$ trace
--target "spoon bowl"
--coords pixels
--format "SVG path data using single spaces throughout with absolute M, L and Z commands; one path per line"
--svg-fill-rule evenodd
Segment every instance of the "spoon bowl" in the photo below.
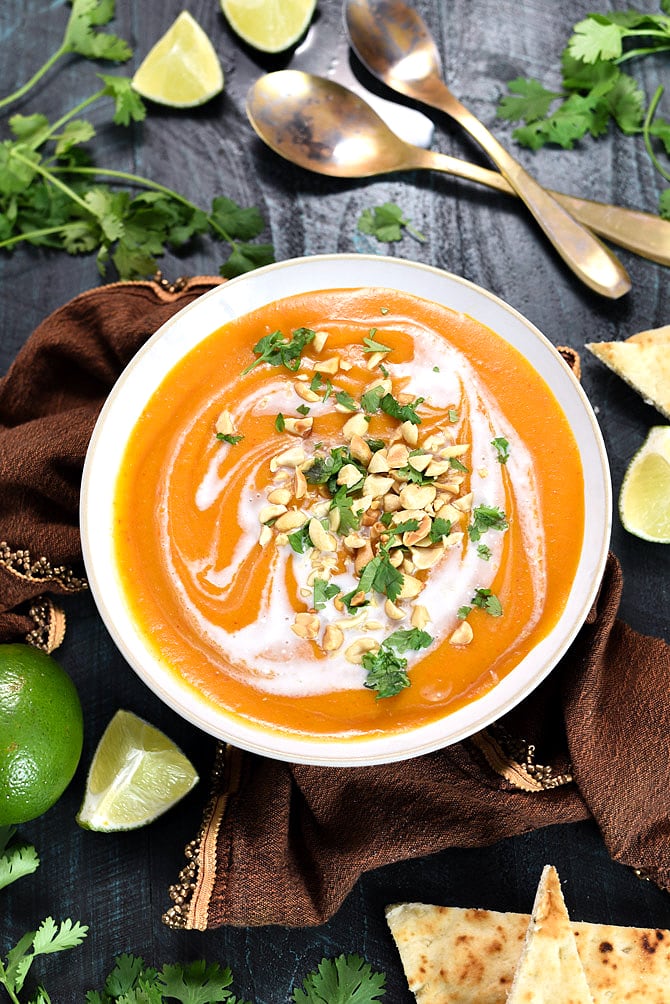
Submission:
M 362 98 L 333 81 L 296 70 L 285 70 L 264 75 L 248 91 L 246 105 L 247 115 L 258 136 L 278 155 L 306 170 L 336 178 L 364 178 L 403 170 L 431 169 L 480 183 L 507 194 L 517 194 L 500 173 L 456 158 L 408 144 L 397 136 Z M 670 265 L 670 223 L 650 214 L 586 200 L 553 191 L 552 196 L 587 226 L 618 244 L 661 264 Z
M 563 260 L 590 289 L 610 298 L 618 298 L 631 289 L 631 281 L 618 259 L 586 228 L 581 224 L 517 162 L 489 131 L 451 92 L 442 79 L 438 52 L 430 33 L 418 14 L 400 0 L 345 0 L 344 11 L 346 29 L 355 52 L 371 73 L 393 89 L 441 110 L 460 124 L 485 151 L 526 206 Z

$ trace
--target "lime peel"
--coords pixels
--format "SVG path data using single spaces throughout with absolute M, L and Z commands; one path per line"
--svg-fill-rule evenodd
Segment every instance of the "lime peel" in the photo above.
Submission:
M 199 779 L 194 767 L 174 743 L 159 730 L 131 712 L 120 710 L 113 717 L 100 740 L 92 761 L 81 808 L 76 818 L 82 828 L 103 832 L 135 829 L 150 823 L 176 804 L 192 789 Z
M 181 108 L 195 107 L 203 104 L 221 92 L 224 86 L 224 76 L 218 56 L 209 38 L 199 24 L 187 11 L 183 11 L 168 30 L 151 49 L 132 78 L 132 87 L 144 98 L 170 107 Z
M 231 27 L 242 40 L 252 47 L 262 52 L 275 53 L 284 51 L 292 46 L 302 37 L 309 25 L 316 7 L 316 0 L 220 0 L 222 11 Z
M 623 480 L 619 500 L 619 511 L 622 524 L 627 531 L 645 540 L 657 543 L 670 543 L 670 426 L 656 426 L 651 428 L 643 444 L 630 461 Z

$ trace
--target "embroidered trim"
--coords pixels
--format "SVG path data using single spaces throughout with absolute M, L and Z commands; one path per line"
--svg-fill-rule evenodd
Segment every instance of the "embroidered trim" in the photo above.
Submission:
M 0 567 L 19 578 L 30 581 L 52 582 L 60 586 L 64 591 L 71 592 L 81 591 L 88 588 L 88 584 L 85 578 L 76 576 L 71 569 L 63 565 L 53 566 L 44 555 L 34 561 L 26 548 L 12 551 L 6 541 L 0 541 Z
M 522 739 L 512 737 L 499 725 L 494 725 L 490 729 L 477 734 L 471 738 L 483 754 L 491 767 L 515 787 L 528 792 L 538 792 L 566 785 L 573 781 L 573 775 L 569 770 L 561 773 L 549 765 L 543 765 L 536 762 L 536 747 Z
M 162 917 L 162 922 L 171 929 L 180 930 L 189 929 L 206 930 L 208 925 L 208 912 L 216 876 L 217 864 L 217 844 L 220 825 L 226 810 L 229 798 L 239 789 L 243 751 L 220 743 L 217 748 L 212 774 L 212 796 L 203 815 L 203 820 L 198 836 L 187 844 L 184 851 L 187 863 L 179 874 L 177 883 L 170 886 L 168 892 L 174 904 Z
M 60 646 L 65 635 L 66 619 L 65 613 L 48 597 L 44 596 L 38 598 L 28 611 L 29 615 L 36 625 L 26 636 L 26 642 L 44 651 L 49 654 Z
M 152 278 L 152 282 L 159 286 L 161 289 L 173 294 L 183 291 L 188 286 L 190 279 L 185 276 L 181 276 L 172 282 L 165 278 L 160 270 L 157 270 Z

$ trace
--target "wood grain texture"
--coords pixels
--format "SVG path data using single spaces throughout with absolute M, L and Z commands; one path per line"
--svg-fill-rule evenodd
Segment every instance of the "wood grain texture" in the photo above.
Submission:
M 131 950 L 153 964 L 204 957 L 232 966 L 236 992 L 258 1004 L 281 1004 L 322 957 L 355 950 L 387 973 L 388 1002 L 412 1004 L 384 919 L 384 906 L 403 899 L 528 911 L 543 864 L 554 863 L 561 875 L 570 912 L 575 919 L 670 927 L 670 897 L 610 861 L 594 828 L 587 824 L 543 830 L 481 850 L 457 850 L 386 868 L 363 877 L 337 916 L 320 930 L 220 930 L 205 934 L 168 931 L 159 919 L 169 904 L 167 889 L 183 865 L 182 846 L 195 835 L 206 793 L 206 780 L 165 821 L 137 833 L 110 835 L 84 833 L 73 823 L 94 747 L 116 708 L 125 707 L 149 719 L 178 741 L 206 779 L 214 744 L 162 705 L 137 679 L 111 643 L 88 596 L 68 601 L 69 630 L 60 658 L 77 683 L 85 707 L 86 737 L 81 766 L 65 797 L 46 816 L 21 828 L 43 858 L 40 871 L 3 891 L 0 953 L 48 914 L 77 917 L 92 928 L 82 948 L 35 964 L 55 1002 L 82 1001 L 87 988 L 100 987 L 116 953 Z M 391 199 L 428 237 L 423 245 L 407 236 L 388 253 L 448 269 L 486 287 L 526 315 L 555 344 L 569 344 L 582 353 L 583 384 L 601 424 L 611 463 L 615 498 L 628 461 L 660 416 L 582 349 L 586 341 L 617 339 L 670 321 L 668 270 L 621 251 L 633 281 L 633 291 L 620 302 L 605 301 L 581 286 L 567 271 L 520 204 L 506 197 L 448 177 L 415 172 L 362 182 L 331 181 L 290 166 L 262 146 L 245 118 L 244 101 L 249 84 L 262 72 L 288 66 L 291 56 L 264 57 L 240 44 L 226 25 L 215 0 L 194 0 L 187 6 L 213 40 L 226 74 L 226 91 L 205 107 L 189 114 L 152 107 L 145 123 L 125 129 L 109 126 L 109 106 L 93 112 L 99 131 L 91 146 L 97 163 L 148 175 L 206 206 L 216 194 L 262 209 L 278 259 L 329 252 L 386 251 L 355 230 L 360 210 Z M 512 127 L 495 119 L 495 107 L 509 79 L 536 75 L 550 87 L 559 85 L 559 57 L 572 25 L 594 7 L 591 3 L 505 0 L 419 0 L 417 5 L 438 41 L 449 86 L 509 146 Z M 664 182 L 652 168 L 640 140 L 613 134 L 596 142 L 587 139 L 574 150 L 514 151 L 525 166 L 547 185 L 592 198 L 653 211 Z M 4 372 L 26 338 L 44 316 L 83 290 L 100 282 L 94 259 L 19 247 L 11 256 L 0 251 L 0 372 Z M 62 1 L 6 0 L 0 6 L 0 95 L 27 79 L 59 42 L 69 9 Z M 670 551 L 626 535 L 615 514 L 612 541 L 626 575 L 622 615 L 637 631 L 670 636 Z M 96 65 L 68 56 L 15 111 L 59 115 L 97 88 Z M 182 9 L 182 0 L 119 0 L 112 28 L 130 41 L 137 55 L 124 72 L 131 71 Z M 301 66 L 326 75 L 334 58 L 347 58 L 339 0 L 319 0 L 314 26 L 300 57 Z M 161 262 L 165 276 L 218 272 L 222 254 L 205 239 Z M 484 162 L 469 140 L 444 117 L 434 112 L 434 149 Z M 657 59 L 635 67 L 649 95 L 667 74 L 668 60 Z M 362 82 L 381 91 L 353 61 Z M 618 5 L 602 0 L 596 9 L 616 9 Z M 7 135 L 7 115 L 1 117 L 2 139 Z

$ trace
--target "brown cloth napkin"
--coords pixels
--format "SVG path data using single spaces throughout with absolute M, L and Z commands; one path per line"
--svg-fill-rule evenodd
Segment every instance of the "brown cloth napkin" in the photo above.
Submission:
M 456 846 L 480 846 L 545 825 L 594 818 L 613 857 L 670 890 L 670 647 L 663 641 L 640 635 L 616 618 L 623 581 L 617 559 L 610 555 L 598 598 L 570 652 L 540 688 L 496 725 L 451 748 L 392 765 L 337 769 L 287 764 L 217 745 L 210 798 L 198 834 L 186 849 L 188 863 L 170 892 L 174 904 L 163 918 L 170 926 L 203 929 L 223 925 L 315 925 L 332 916 L 364 870 Z M 106 394 L 133 354 L 164 321 L 219 280 L 199 277 L 171 288 L 162 283 L 119 283 L 82 294 L 47 318 L 35 331 L 0 385 L 0 640 L 23 638 L 50 651 L 60 642 L 65 624 L 52 596 L 86 588 L 78 532 L 78 498 L 81 470 L 90 433 Z

